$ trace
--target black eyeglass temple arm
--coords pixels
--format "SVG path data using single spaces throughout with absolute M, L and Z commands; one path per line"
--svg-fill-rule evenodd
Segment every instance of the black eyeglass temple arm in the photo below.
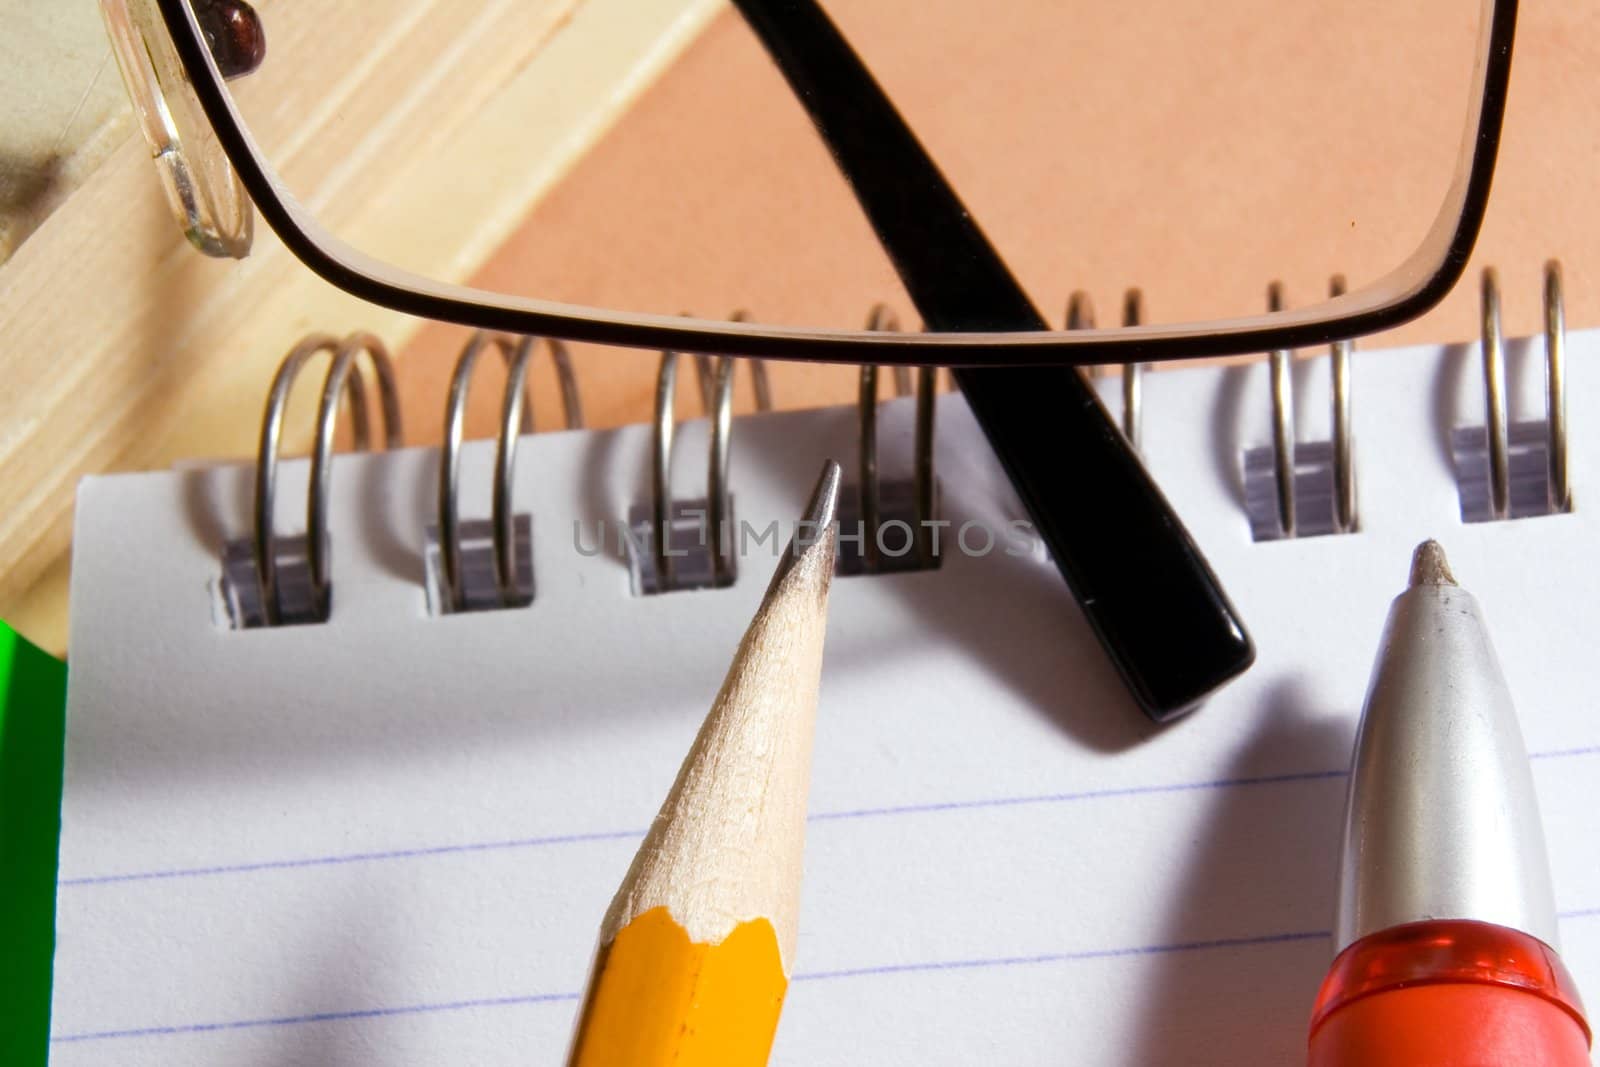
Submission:
M 1255 656 L 1251 640 L 1203 555 L 1078 371 L 1069 367 L 954 369 L 955 378 L 1069 586 L 1143 711 L 1158 722 L 1178 717 L 1249 667 Z M 1035 330 L 1047 327 L 982 230 L 853 49 L 814 0 L 734 0 L 808 112 L 849 183 L 925 323 L 934 330 Z

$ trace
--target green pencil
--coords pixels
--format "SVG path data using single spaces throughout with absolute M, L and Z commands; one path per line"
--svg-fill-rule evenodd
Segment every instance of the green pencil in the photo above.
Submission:
M 0 1062 L 11 1067 L 42 1067 L 48 1060 L 55 902 L 64 739 L 66 664 L 41 651 L 0 621 Z

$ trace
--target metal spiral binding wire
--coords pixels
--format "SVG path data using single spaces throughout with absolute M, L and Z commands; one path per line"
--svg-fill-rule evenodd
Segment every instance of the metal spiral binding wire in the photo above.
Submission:
M 1485 408 L 1483 427 L 1460 427 L 1452 435 L 1452 450 L 1456 468 L 1463 522 L 1497 521 L 1570 511 L 1572 500 L 1568 459 L 1568 430 L 1565 389 L 1565 319 L 1561 264 L 1550 259 L 1543 271 L 1543 340 L 1545 371 L 1545 417 L 1542 421 L 1514 422 L 1509 418 L 1506 379 L 1506 348 L 1502 323 L 1500 283 L 1494 267 L 1485 268 L 1480 278 L 1480 362 Z
M 749 368 L 756 412 L 767 412 L 772 410 L 772 394 L 765 360 L 757 358 L 745 358 L 745 362 Z M 693 356 L 702 403 L 702 410 L 709 412 L 713 409 L 715 397 L 715 363 L 711 356 L 697 354 Z M 744 309 L 738 309 L 728 316 L 729 322 L 749 322 L 749 313 Z
M 1497 272 L 1490 266 L 1482 272 L 1480 290 L 1481 366 L 1483 376 L 1488 444 L 1491 517 L 1497 520 L 1509 519 L 1510 508 L 1508 420 L 1505 393 L 1504 340 Z
M 1544 266 L 1544 339 L 1546 359 L 1547 453 L 1549 476 L 1548 502 L 1551 512 L 1565 512 L 1571 510 L 1571 491 L 1568 461 L 1568 443 L 1565 377 L 1565 342 L 1566 334 L 1562 269 L 1559 261 L 1551 259 Z
M 678 352 L 662 351 L 656 384 L 652 442 L 650 538 L 655 580 L 642 582 L 643 591 L 662 592 L 678 587 L 671 542 L 674 514 L 670 474 L 676 423 L 673 413 L 673 399 L 676 393 Z M 729 562 L 723 550 L 721 525 L 731 506 L 727 498 L 729 450 L 727 440 L 731 430 L 731 361 L 724 356 L 716 365 L 711 391 L 702 394 L 711 417 L 711 437 L 707 484 L 707 520 L 710 524 L 710 585 L 725 585 Z
M 316 332 L 305 337 L 284 357 L 270 386 L 259 437 L 251 537 L 225 545 L 222 588 L 236 629 L 325 621 L 331 613 L 333 583 L 329 558 L 329 504 L 333 448 L 341 399 L 350 406 L 355 450 L 367 451 L 373 443 L 371 411 L 358 358 L 365 353 L 376 377 L 385 449 L 397 449 L 402 441 L 399 401 L 392 361 L 384 344 L 371 333 L 356 331 L 342 338 Z M 517 434 L 534 430 L 527 384 L 527 366 L 538 340 L 479 332 L 470 338 L 456 366 L 446 411 L 446 434 L 439 490 L 439 568 L 442 578 L 442 611 L 517 604 L 518 572 L 514 549 L 511 485 Z M 492 531 L 494 596 L 478 597 L 463 578 L 474 569 L 463 565 L 462 530 L 459 508 L 459 462 L 470 373 L 483 348 L 498 347 L 505 356 L 509 372 L 497 450 Z M 303 536 L 279 536 L 274 521 L 284 421 L 292 388 L 311 357 L 326 350 L 331 357 L 320 395 L 309 474 L 306 531 Z M 544 339 L 555 365 L 567 428 L 580 428 L 584 418 L 567 348 L 559 341 Z
M 1350 375 L 1351 341 L 1332 341 L 1329 356 L 1331 384 L 1331 441 L 1297 442 L 1292 353 L 1284 349 L 1269 353 L 1271 412 L 1271 451 L 1254 448 L 1244 451 L 1246 506 L 1255 540 L 1274 540 L 1316 535 L 1352 533 L 1357 525 Z M 1281 312 L 1286 304 L 1282 283 L 1275 280 L 1267 286 L 1267 311 Z M 1346 292 L 1342 275 L 1331 277 L 1328 290 L 1334 299 Z
M 936 368 L 918 367 L 914 391 L 909 367 L 895 367 L 894 379 L 896 396 L 916 395 L 910 521 L 897 518 L 889 521 L 906 523 L 911 529 L 908 550 L 915 548 L 915 554 L 900 553 L 887 559 L 880 538 L 885 522 L 884 487 L 878 471 L 878 384 L 880 367 L 866 363 L 860 368 L 858 389 L 859 479 L 852 508 L 847 502 L 841 515 L 841 526 L 850 526 L 855 511 L 860 519 L 859 554 L 851 551 L 857 537 L 841 537 L 840 572 L 847 574 L 877 572 L 881 570 L 929 569 L 938 566 L 930 539 L 937 506 L 937 489 L 934 471 L 933 446 L 935 419 Z M 869 330 L 899 330 L 899 320 L 887 306 L 879 303 L 870 310 L 865 327 Z
M 377 377 L 386 449 L 398 448 L 402 440 L 398 396 L 390 358 L 381 341 L 370 333 L 356 332 L 339 339 L 327 334 L 311 334 L 296 344 L 284 358 L 270 387 L 259 439 L 254 495 L 254 516 L 249 558 L 255 583 L 247 596 L 229 559 L 238 557 L 231 547 L 224 560 L 224 585 L 230 587 L 236 625 L 242 628 L 325 621 L 331 612 L 331 582 L 328 558 L 328 501 L 332 456 L 340 399 L 349 396 L 356 450 L 367 450 L 371 443 L 370 422 L 363 379 L 356 365 L 357 357 L 365 352 Z M 274 519 L 278 468 L 284 417 L 295 380 L 311 357 L 326 350 L 332 358 L 323 383 L 317 413 L 314 449 L 310 468 L 304 554 L 295 568 L 295 587 L 304 586 L 296 603 L 286 603 L 283 561 Z
M 531 434 L 535 427 L 527 373 L 538 339 L 478 331 L 471 336 L 458 357 L 448 393 L 438 495 L 439 569 L 442 581 L 441 607 L 450 613 L 480 608 L 524 606 L 532 600 L 531 543 L 526 553 L 518 553 L 517 525 L 513 505 L 514 468 L 518 434 Z M 507 379 L 503 394 L 495 464 L 491 527 L 493 594 L 480 596 L 465 578 L 462 521 L 460 517 L 460 459 L 472 374 L 481 352 L 492 346 L 499 350 L 507 363 Z M 583 422 L 578 392 L 567 349 L 560 341 L 544 339 L 556 370 L 568 429 L 580 428 Z
M 1272 406 L 1272 433 L 1275 462 L 1274 466 L 1281 537 L 1292 538 L 1296 535 L 1294 410 L 1291 374 L 1292 368 L 1292 353 L 1285 349 L 1277 349 L 1269 354 Z M 1285 307 L 1282 283 L 1275 280 L 1268 285 L 1267 302 L 1269 313 L 1282 311 Z
M 1123 434 L 1136 451 L 1141 448 L 1142 428 L 1142 385 L 1146 364 L 1134 362 L 1121 365 L 1121 373 L 1123 408 L 1121 426 Z M 1069 295 L 1065 316 L 1066 330 L 1095 329 L 1095 315 L 1091 298 L 1087 292 L 1078 289 Z M 1129 288 L 1124 292 L 1123 307 L 1123 327 L 1140 326 L 1144 317 L 1143 293 L 1139 288 Z
M 1333 404 L 1332 410 L 1333 470 L 1335 489 L 1335 533 L 1352 533 L 1357 528 L 1357 518 L 1353 451 L 1352 404 L 1350 382 L 1350 360 L 1354 344 L 1349 338 L 1332 342 L 1330 352 Z M 1330 279 L 1329 296 L 1336 299 L 1346 293 L 1346 282 L 1343 275 L 1337 274 Z
M 1142 381 L 1146 365 L 1136 362 L 1123 364 L 1122 375 L 1123 413 L 1122 420 L 1123 433 L 1132 447 L 1137 451 L 1142 447 Z M 1142 290 L 1131 288 L 1125 292 L 1124 303 L 1123 326 L 1130 327 L 1141 325 L 1144 317 Z
M 771 390 L 764 361 L 754 358 L 692 356 L 703 408 L 711 419 L 706 500 L 695 544 L 675 552 L 672 538 L 678 518 L 693 511 L 686 503 L 674 501 L 671 489 L 671 463 L 676 427 L 673 406 L 677 385 L 678 352 L 662 351 L 655 392 L 651 458 L 651 496 L 646 515 L 630 515 L 630 529 L 648 539 L 649 555 L 639 552 L 639 536 L 634 538 L 636 587 L 640 594 L 729 585 L 736 579 L 736 561 L 728 541 L 732 515 L 732 496 L 729 478 L 732 426 L 732 395 L 735 365 L 742 362 L 749 367 L 757 412 L 772 410 Z M 734 321 L 744 321 L 747 313 L 740 309 L 729 317 Z
M 1095 327 L 1095 315 L 1092 300 L 1088 293 L 1082 290 L 1074 290 L 1069 296 L 1065 316 L 1066 330 L 1092 329 Z

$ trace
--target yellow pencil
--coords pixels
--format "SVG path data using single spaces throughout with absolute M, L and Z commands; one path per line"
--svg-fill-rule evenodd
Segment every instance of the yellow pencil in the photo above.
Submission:
M 723 686 L 603 921 L 596 960 L 568 1062 L 574 1067 L 758 1067 L 768 1062 L 794 954 L 811 751 L 829 591 L 836 550 L 835 514 L 840 468 L 828 461 L 790 549 L 783 555 L 760 608 L 737 650 Z

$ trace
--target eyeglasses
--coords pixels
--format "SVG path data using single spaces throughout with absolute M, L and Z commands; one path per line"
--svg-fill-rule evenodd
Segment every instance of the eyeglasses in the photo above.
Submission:
M 118 55 L 176 212 L 194 244 L 212 255 L 244 255 L 250 244 L 251 203 L 294 254 L 326 280 L 364 299 L 417 315 L 486 328 L 613 344 L 825 361 L 965 365 L 1075 364 L 1180 359 L 1307 346 L 1390 328 L 1433 307 L 1458 280 L 1482 222 L 1500 134 L 1515 24 L 1516 0 L 1485 0 L 1472 45 L 1470 16 L 1448 26 L 1408 24 L 1405 5 L 1307 5 L 1226 16 L 1210 5 L 1174 1 L 1135 38 L 1124 28 L 1136 15 L 1095 6 L 1024 4 L 986 17 L 979 65 L 946 72 L 935 97 L 977 93 L 976 122 L 958 131 L 941 111 L 908 111 L 973 201 L 969 214 L 941 175 L 915 169 L 930 157 L 863 66 L 854 81 L 838 64 L 855 53 L 813 3 L 741 0 L 737 5 L 822 132 L 926 321 L 925 333 L 890 334 L 817 322 L 727 322 L 678 316 L 665 270 L 660 291 L 617 291 L 605 307 L 559 301 L 570 286 L 558 263 L 531 294 L 465 287 L 412 271 L 326 211 L 319 180 L 344 164 L 338 143 L 306 144 L 258 133 L 259 119 L 276 108 L 322 106 L 291 92 L 306 70 L 344 62 L 355 79 L 378 65 L 411 63 L 431 30 L 407 0 L 346 4 L 336 26 L 296 24 L 306 5 L 263 3 L 260 16 L 241 0 L 102 0 Z M 1263 177 L 1256 205 L 1207 186 L 1217 158 L 1260 155 L 1262 173 L 1286 138 L 1324 139 L 1364 170 L 1361 202 L 1324 197 L 1331 255 L 1347 252 L 1370 271 L 1331 261 L 1325 274 L 1345 273 L 1354 283 L 1347 295 L 1268 315 L 1228 307 L 1226 317 L 1070 332 L 1044 329 L 1040 316 L 975 314 L 955 320 L 929 313 L 930 287 L 972 285 L 964 260 L 940 252 L 952 231 L 970 229 L 966 245 L 989 247 L 977 222 L 1006 215 L 1006 197 L 1057 179 L 1007 167 L 1004 137 L 1035 115 L 1066 117 L 1072 124 L 1030 134 L 1069 143 L 1077 166 L 1061 168 L 1061 182 L 1079 191 L 1057 214 L 1040 222 L 1045 246 L 1059 232 L 1063 255 L 1101 255 L 1106 247 L 1073 248 L 1071 211 L 1116 212 L 1128 245 L 1157 256 L 1203 256 L 1208 242 L 1269 240 L 1285 199 L 1315 197 L 1317 190 L 1276 189 Z M 1385 68 L 1444 56 L 1446 96 L 1459 105 L 1412 117 L 1413 100 L 1376 96 L 1405 141 L 1459 145 L 1428 181 L 1442 190 L 1431 225 L 1415 203 L 1387 216 L 1373 206 L 1406 183 L 1401 159 L 1355 159 L 1378 119 L 1330 111 L 1299 123 L 1272 98 L 1272 71 L 1285 63 L 1314 64 L 1335 98 L 1342 77 L 1382 81 Z M 1176 86 L 1158 113 L 1118 114 L 1116 86 L 1075 86 L 1075 57 L 1087 48 L 1128 50 L 1112 67 Z M 447 96 L 454 86 L 406 85 L 386 109 L 339 115 L 322 126 L 361 146 L 367 131 L 388 124 L 414 140 L 428 129 L 431 93 Z M 804 257 L 803 232 L 756 250 L 741 247 L 734 216 L 700 226 L 727 243 L 695 246 L 700 259 L 763 265 L 778 292 L 788 263 Z M 629 193 L 611 202 L 562 205 L 602 243 L 621 239 Z M 1208 100 L 1218 65 L 1259 64 L 1254 97 Z M 507 7 L 484 2 L 453 4 L 445 30 L 482 34 Z M 674 159 L 671 145 L 658 145 L 641 187 L 718 162 Z M 716 215 L 720 191 L 687 190 L 665 197 L 688 214 Z M 1254 19 L 1291 24 L 1287 44 L 1256 52 Z M 1219 132 L 1210 145 L 1180 144 L 1171 127 L 1208 118 Z M 1386 19 L 1382 55 L 1356 31 Z M 1023 10 L 1046 19 L 1068 10 L 1059 27 L 1020 26 Z M 970 161 L 952 130 L 985 142 Z M 747 292 L 730 292 L 725 304 L 762 308 Z M 896 66 L 885 74 L 891 86 L 921 75 Z M 395 226 L 418 201 L 397 193 Z M 940 279 L 915 260 L 945 255 Z M 946 6 L 919 5 L 920 19 L 948 17 Z M 668 212 L 625 229 L 647 236 Z M 794 189 L 775 191 L 777 211 L 794 204 Z M 1033 239 L 1007 231 L 998 243 L 1006 249 Z M 851 293 L 858 309 L 887 294 Z M 1371 239 L 1358 249 L 1345 232 Z
M 1410 5 L 1327 6 L 1320 20 L 1275 4 L 1231 23 L 1203 0 L 1165 0 L 1130 34 L 1126 6 L 1019 0 L 993 11 L 956 0 L 924 0 L 919 19 L 968 19 L 920 68 L 935 70 L 930 93 L 897 93 L 976 197 L 973 211 L 817 0 L 735 0 L 761 51 L 739 50 L 724 22 L 711 26 L 686 75 L 702 89 L 685 103 L 673 71 L 662 77 L 669 119 L 722 120 L 726 140 L 690 145 L 681 125 L 626 117 L 574 166 L 589 180 L 564 183 L 535 208 L 540 236 L 563 242 L 531 295 L 461 287 L 405 267 L 396 234 L 425 221 L 449 225 L 472 165 L 502 165 L 520 138 L 501 136 L 488 160 L 452 153 L 439 113 L 470 117 L 487 105 L 473 86 L 516 80 L 523 63 L 504 44 L 534 33 L 530 3 L 302 0 L 281 10 L 287 49 L 263 49 L 264 24 L 242 0 L 101 0 L 175 207 L 195 243 L 211 253 L 241 255 L 249 241 L 246 194 L 291 251 L 322 277 L 358 296 L 408 313 L 490 329 L 612 344 L 829 362 L 947 365 L 1090 623 L 1146 714 L 1161 722 L 1185 713 L 1253 662 L 1253 643 L 1202 554 L 1072 364 L 1179 359 L 1311 345 L 1393 326 L 1434 306 L 1460 276 L 1483 217 L 1503 115 L 1516 0 L 1485 0 L 1475 50 L 1456 37 L 1471 24 L 1403 25 Z M 1001 233 L 1003 242 L 1058 256 L 1071 221 L 1050 208 L 1114 213 L 1122 228 L 1079 255 L 1147 242 L 1161 256 L 1205 256 L 1206 243 L 1270 240 L 1285 198 L 1267 166 L 1286 135 L 1331 133 L 1329 157 L 1372 155 L 1362 187 L 1376 202 L 1324 201 L 1324 247 L 1374 269 L 1347 294 L 1301 310 L 1099 330 L 1052 331 L 975 217 L 993 218 L 1018 197 L 1044 211 Z M 835 164 L 876 237 L 854 248 L 892 261 L 875 282 L 903 285 L 924 320 L 921 334 L 673 317 L 672 285 L 681 274 L 720 272 L 728 306 L 766 307 L 746 286 L 763 272 L 779 299 L 802 287 L 836 290 L 859 310 L 885 293 L 860 291 L 859 256 L 817 255 L 807 225 L 847 225 L 811 204 L 842 192 L 825 181 Z M 1315 63 L 1322 79 L 1350 70 L 1381 86 L 1384 65 L 1441 57 L 1471 67 L 1464 122 L 1407 110 L 1411 95 L 1378 93 L 1379 121 L 1342 103 L 1310 120 L 1246 78 L 1243 98 L 1218 91 L 1220 64 Z M 1140 110 L 1070 111 L 1073 172 L 1019 163 L 1014 142 L 1052 128 L 1050 108 L 1074 101 L 1063 43 L 1094 49 L 1120 42 L 1132 51 L 1095 68 L 1167 87 Z M 774 63 L 833 158 L 831 162 L 740 117 L 795 118 L 751 108 L 776 79 L 762 80 L 760 51 Z M 1367 209 L 1397 189 L 1428 189 L 1405 174 L 1405 159 L 1436 159 L 1443 145 L 1442 204 L 1434 218 Z M 434 166 L 419 187 L 342 180 L 385 146 Z M 619 288 L 609 307 L 551 300 L 573 277 L 604 292 L 638 260 L 658 290 Z M 1072 195 L 1047 195 L 1069 172 L 1100 182 Z M 1217 174 L 1270 178 L 1244 198 Z M 627 242 L 661 243 L 681 256 L 629 255 Z M 1284 20 L 1297 35 L 1276 44 L 1258 30 Z M 306 71 L 342 74 L 331 88 L 307 88 Z M 928 98 L 955 98 L 955 107 L 924 122 Z M 346 226 L 352 200 L 380 209 Z M 390 95 L 352 94 L 351 87 L 376 79 Z M 753 231 L 789 236 L 790 246 L 761 245 Z M 1347 246 L 1345 219 L 1368 244 Z M 734 68 L 748 75 L 726 86 L 718 75 Z M 1401 135 L 1387 155 L 1379 131 Z M 751 190 L 779 194 L 760 209 Z

